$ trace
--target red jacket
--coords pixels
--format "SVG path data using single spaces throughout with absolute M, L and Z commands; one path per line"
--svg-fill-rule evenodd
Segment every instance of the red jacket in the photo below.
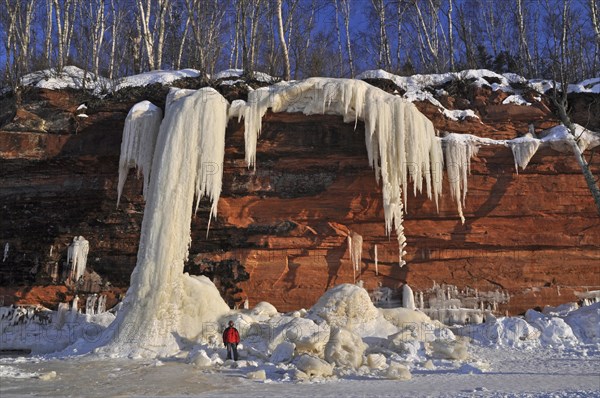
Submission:
M 238 332 L 235 327 L 227 327 L 223 333 L 223 341 L 225 344 L 230 343 L 234 343 L 238 344 L 240 341 L 240 337 Z

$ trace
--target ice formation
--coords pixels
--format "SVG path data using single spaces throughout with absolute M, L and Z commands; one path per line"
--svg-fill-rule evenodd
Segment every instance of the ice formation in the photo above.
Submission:
M 73 242 L 68 246 L 67 260 L 67 264 L 70 264 L 70 270 L 68 279 L 73 282 L 76 282 L 83 276 L 86 269 L 87 259 L 89 248 L 89 242 L 82 236 L 74 237 Z
M 96 313 L 95 308 L 98 297 L 97 294 L 88 295 L 86 299 L 86 314 L 93 315 Z
M 399 260 L 401 267 L 406 241 L 402 225 L 404 209 L 409 189 L 409 179 L 413 182 L 413 193 L 426 191 L 429 198 L 437 202 L 442 190 L 441 166 L 444 162 L 440 139 L 436 135 L 433 125 L 413 104 L 397 96 L 392 95 L 359 80 L 324 78 L 312 78 L 297 82 L 277 84 L 250 92 L 245 109 L 236 111 L 237 116 L 243 114 L 245 123 L 246 161 L 250 167 L 255 167 L 257 140 L 261 130 L 262 118 L 269 108 L 274 112 L 301 112 L 307 115 L 316 114 L 340 114 L 345 122 L 365 121 L 365 140 L 369 162 L 374 169 L 377 182 L 381 178 L 386 231 L 389 235 L 394 228 L 399 244 Z
M 478 146 L 470 140 L 468 135 L 454 134 L 450 134 L 443 139 L 445 147 L 447 177 L 449 182 L 451 197 L 455 199 L 462 224 L 465 220 L 463 213 L 463 206 L 465 205 L 467 190 L 468 189 L 467 178 L 470 173 L 471 158 L 478 153 Z
M 394 228 L 399 244 L 400 265 L 405 244 L 402 222 L 410 181 L 414 193 L 426 191 L 429 198 L 437 202 L 441 192 L 444 157 L 441 139 L 436 136 L 432 123 L 410 103 L 361 81 L 340 79 L 311 78 L 300 82 L 282 83 L 249 92 L 248 102 L 238 101 L 231 108 L 226 100 L 213 89 L 189 90 L 171 89 L 167 98 L 165 116 L 161 122 L 151 163 L 148 154 L 152 145 L 134 132 L 124 139 L 125 149 L 124 166 L 149 167 L 149 174 L 144 169 L 147 205 L 144 215 L 136 269 L 132 275 L 131 286 L 112 330 L 120 330 L 104 352 L 137 356 L 168 355 L 178 350 L 178 338 L 194 340 L 199 336 L 201 320 L 215 320 L 229 310 L 212 284 L 183 273 L 183 263 L 187 257 L 190 240 L 190 226 L 195 196 L 197 209 L 201 197 L 208 197 L 211 202 L 211 217 L 216 216 L 222 181 L 225 131 L 228 117 L 244 117 L 246 159 L 249 167 L 256 166 L 256 147 L 263 116 L 269 108 L 274 112 L 301 112 L 305 114 L 340 114 L 346 122 L 364 121 L 367 152 L 377 180 L 381 181 L 386 231 L 389 235 Z M 452 195 L 456 199 L 463 222 L 462 208 L 465 200 L 470 160 L 481 143 L 496 143 L 471 136 L 450 135 L 443 139 Z M 360 314 L 360 326 L 348 316 L 326 320 L 331 326 L 347 328 L 361 336 L 373 332 L 368 329 L 381 320 L 382 334 L 394 331 L 392 327 L 377 310 L 364 304 Z M 362 301 L 360 294 L 349 290 L 337 300 L 338 290 L 321 299 L 334 301 L 340 312 Z M 360 235 L 348 237 L 354 271 L 360 264 Z M 135 131 L 150 105 L 139 105 L 139 117 L 132 117 L 131 128 Z M 147 126 L 157 129 L 158 119 L 156 111 Z M 318 304 L 310 316 L 321 318 Z M 207 306 L 196 304 L 203 299 Z
M 129 170 L 136 167 L 138 176 L 143 173 L 144 181 L 144 197 L 146 197 L 149 186 L 153 155 L 162 117 L 162 110 L 148 101 L 143 101 L 133 106 L 126 117 L 122 140 L 119 164 L 119 173 L 117 206 L 119 204 L 122 192 Z
M 375 272 L 377 276 L 378 274 L 378 249 L 377 245 L 374 245 L 374 258 Z
M 414 295 L 412 290 L 409 285 L 405 283 L 403 286 L 402 297 L 402 306 L 405 308 L 413 310 L 416 308 L 415 305 Z
M 8 257 L 9 250 L 9 246 L 10 247 L 8 242 L 6 242 L 4 247 L 3 258 L 2 262 L 5 262 Z
M 78 310 L 79 300 L 79 296 L 77 295 L 75 295 L 72 301 L 71 309 L 77 312 Z
M 355 273 L 360 271 L 360 269 L 362 258 L 362 253 L 363 239 L 361 235 L 353 231 L 352 234 L 348 235 L 348 241 L 350 257 Z
M 105 337 L 111 343 L 100 350 L 109 354 L 131 356 L 147 356 L 168 355 L 178 351 L 177 337 L 195 339 L 203 322 L 229 310 L 215 288 L 210 286 L 201 278 L 193 277 L 183 273 L 184 262 L 188 256 L 194 200 L 206 196 L 212 201 L 211 214 L 216 214 L 221 185 L 225 130 L 227 122 L 228 102 L 217 92 L 209 87 L 195 91 L 172 89 L 168 96 L 165 117 L 161 123 L 152 164 L 157 165 L 150 174 L 136 268 L 132 274 L 130 286 L 114 325 Z
M 537 151 L 540 145 L 540 140 L 534 138 L 528 135 L 526 136 L 517 138 L 509 141 L 509 145 L 513 153 L 515 164 L 515 169 L 518 174 L 518 167 L 524 170 L 529 162 L 533 156 Z

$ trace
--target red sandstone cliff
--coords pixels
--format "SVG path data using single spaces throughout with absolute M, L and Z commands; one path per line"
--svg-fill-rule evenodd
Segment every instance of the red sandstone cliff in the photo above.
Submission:
M 243 125 L 231 121 L 227 132 L 223 190 L 218 217 L 206 239 L 207 203 L 193 220 L 193 241 L 186 271 L 211 275 L 228 298 L 249 299 L 251 305 L 266 299 L 282 311 L 310 306 L 329 286 L 354 280 L 345 237 L 350 230 L 360 233 L 364 240 L 360 278 L 369 290 L 380 284 L 394 288 L 405 280 L 416 290 L 429 288 L 433 281 L 488 290 L 507 290 L 513 297 L 506 308 L 515 313 L 531 307 L 575 300 L 574 292 L 600 288 L 600 221 L 574 156 L 545 149 L 536 154 L 525 171 L 516 174 L 511 150 L 503 147 L 483 147 L 473 162 L 463 226 L 453 201 L 445 195 L 437 213 L 434 202 L 409 195 L 405 228 L 408 241 L 407 267 L 397 267 L 397 241 L 385 235 L 381 194 L 367 161 L 362 126 L 345 125 L 339 117 L 268 113 L 265 117 L 257 151 L 257 171 L 248 170 L 244 162 Z M 143 209 L 140 180 L 129 179 L 120 208 L 115 207 L 118 158 L 123 121 L 130 105 L 149 96 L 162 99 L 165 91 L 138 93 L 131 98 L 98 101 L 75 92 L 36 90 L 29 93 L 0 133 L 0 245 L 10 244 L 7 261 L 0 263 L 0 295 L 5 302 L 41 302 L 48 305 L 70 298 L 75 289 L 52 282 L 52 270 L 60 271 L 66 258 L 66 247 L 75 235 L 82 235 L 91 242 L 87 268 L 102 279 L 85 289 L 108 292 L 112 303 L 126 287 L 134 265 Z M 546 102 L 535 101 L 533 106 L 501 105 L 502 93 L 471 86 L 460 98 L 448 96 L 442 99 L 447 107 L 460 106 L 475 110 L 481 119 L 449 121 L 430 103 L 417 104 L 440 130 L 469 133 L 492 138 L 512 138 L 525 131 L 532 121 L 538 131 L 557 124 Z M 572 97 L 573 115 L 583 121 L 590 106 L 596 106 L 590 127 L 599 128 L 598 101 L 591 95 Z M 77 118 L 76 107 L 88 100 L 88 118 Z M 379 277 L 374 274 L 373 245 L 379 248 Z M 597 161 L 593 172 L 600 174 Z

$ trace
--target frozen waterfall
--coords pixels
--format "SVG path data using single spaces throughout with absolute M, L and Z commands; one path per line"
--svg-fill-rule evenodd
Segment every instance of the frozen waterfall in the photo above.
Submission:
M 117 318 L 108 331 L 104 343 L 110 343 L 99 350 L 110 355 L 151 357 L 173 354 L 179 350 L 178 338 L 193 339 L 199 335 L 203 322 L 215 320 L 229 309 L 213 286 L 209 286 L 202 277 L 193 277 L 183 273 L 184 262 L 188 255 L 194 199 L 206 196 L 212 201 L 212 214 L 216 214 L 217 205 L 221 189 L 222 168 L 228 109 L 229 104 L 219 93 L 210 87 L 195 91 L 173 89 L 169 95 L 164 119 L 161 123 L 154 153 L 147 194 L 136 267 L 131 277 L 130 287 Z M 215 302 L 205 303 L 213 297 Z

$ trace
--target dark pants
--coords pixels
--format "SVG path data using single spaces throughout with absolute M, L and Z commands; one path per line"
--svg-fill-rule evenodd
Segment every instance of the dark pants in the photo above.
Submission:
M 236 362 L 238 359 L 238 354 L 237 347 L 237 343 L 226 343 L 227 353 L 227 357 L 226 359 L 228 360 L 233 358 Z

